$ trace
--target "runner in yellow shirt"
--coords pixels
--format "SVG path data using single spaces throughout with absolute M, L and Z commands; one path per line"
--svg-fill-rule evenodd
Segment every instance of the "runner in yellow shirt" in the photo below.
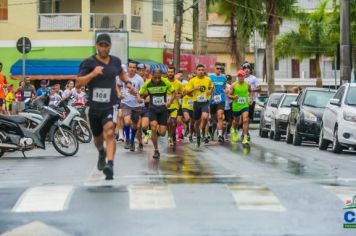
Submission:
M 200 147 L 201 134 L 206 142 L 205 132 L 205 128 L 208 120 L 209 114 L 209 101 L 214 88 L 214 86 L 210 78 L 205 75 L 205 65 L 199 64 L 196 68 L 196 77 L 192 78 L 188 83 L 186 87 L 186 91 L 188 95 L 192 95 L 193 103 L 193 118 L 195 121 L 195 131 L 197 135 L 197 147 Z
M 179 99 L 183 91 L 183 87 L 181 82 L 177 79 L 175 77 L 175 68 L 173 67 L 169 67 L 167 71 L 167 76 L 174 89 L 174 93 L 169 92 L 167 96 L 167 101 L 172 103 L 171 104 L 168 108 L 169 115 L 168 122 L 168 142 L 169 146 L 173 146 L 173 148 L 176 144 L 176 134 L 177 118 L 179 107 Z
M 188 132 L 189 130 L 189 140 L 192 144 L 193 140 L 194 124 L 193 113 L 193 98 L 191 95 L 187 95 L 186 88 L 188 83 L 193 77 L 192 73 L 191 75 L 190 73 L 187 78 L 187 80 L 183 80 L 182 84 L 183 86 L 183 93 L 182 104 L 182 108 L 185 124 L 185 135 L 188 135 Z

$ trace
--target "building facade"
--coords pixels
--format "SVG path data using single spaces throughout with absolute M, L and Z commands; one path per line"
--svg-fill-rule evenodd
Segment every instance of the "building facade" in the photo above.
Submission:
M 27 58 L 40 59 L 79 59 L 87 57 L 95 53 L 94 44 L 96 30 L 113 31 L 121 30 L 129 33 L 129 58 L 151 60 L 162 64 L 164 50 L 173 48 L 174 30 L 175 1 L 153 0 L 66 0 L 0 0 L 0 60 L 4 65 L 4 73 L 8 74 L 11 65 L 23 56 L 16 49 L 16 40 L 23 36 L 28 37 L 32 43 L 32 51 L 27 54 Z M 192 26 L 191 19 L 192 11 L 190 8 L 184 15 L 183 32 L 192 35 Z M 192 49 L 192 43 L 183 39 L 182 49 Z M 193 0 L 187 0 L 186 5 L 192 4 Z

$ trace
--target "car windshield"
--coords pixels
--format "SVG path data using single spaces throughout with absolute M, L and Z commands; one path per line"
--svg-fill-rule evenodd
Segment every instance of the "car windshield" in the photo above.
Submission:
M 270 107 L 272 103 L 278 103 L 278 102 L 282 95 L 280 94 L 276 95 L 272 95 L 268 101 L 268 106 Z
M 308 90 L 305 96 L 303 105 L 312 107 L 321 108 L 325 108 L 330 99 L 334 96 L 335 92 L 331 91 L 314 91 L 310 90 L 309 92 Z
M 257 97 L 257 101 L 255 102 L 258 102 L 262 104 L 263 104 L 267 101 L 268 97 L 269 96 L 259 96 L 261 97 Z
M 350 88 L 346 97 L 345 102 L 348 105 L 356 106 L 356 87 L 350 87 Z
M 295 95 L 286 95 L 281 106 L 282 107 L 291 107 L 291 102 L 295 101 L 295 100 L 297 96 Z

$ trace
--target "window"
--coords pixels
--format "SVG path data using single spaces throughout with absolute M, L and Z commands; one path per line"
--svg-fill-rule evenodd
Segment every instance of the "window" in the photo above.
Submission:
M 152 7 L 153 19 L 152 24 L 157 25 L 163 25 L 163 0 L 153 0 L 152 3 Z
M 8 19 L 8 0 L 0 0 L 0 21 L 7 21 Z
M 343 87 L 340 87 L 338 91 L 336 93 L 333 98 L 335 99 L 339 99 L 341 101 L 345 91 L 345 86 L 341 86 Z

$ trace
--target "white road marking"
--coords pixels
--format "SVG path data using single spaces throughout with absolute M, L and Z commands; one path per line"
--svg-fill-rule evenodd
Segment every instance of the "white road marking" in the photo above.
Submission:
M 281 212 L 286 210 L 282 205 L 278 199 L 267 187 L 256 185 L 230 185 L 228 186 L 234 198 L 238 208 L 242 210 L 256 210 L 273 211 L 277 211 Z
M 168 209 L 176 207 L 175 203 L 174 198 L 168 186 L 160 185 L 131 185 L 128 187 L 130 199 L 130 209 L 135 210 L 149 210 Z
M 4 233 L 0 236 L 12 236 L 31 235 L 42 235 L 61 236 L 66 236 L 67 234 L 54 227 L 50 226 L 47 225 L 39 221 L 34 221 L 30 223 L 23 225 Z
M 322 186 L 326 189 L 332 192 L 345 204 L 347 200 L 351 200 L 352 201 L 354 195 L 355 197 L 356 193 L 356 187 L 340 186 Z
M 30 188 L 24 192 L 15 205 L 12 210 L 12 212 L 18 212 L 16 213 L 25 212 L 43 212 L 62 211 L 67 208 L 68 202 L 74 189 L 73 186 L 41 186 L 39 187 Z

